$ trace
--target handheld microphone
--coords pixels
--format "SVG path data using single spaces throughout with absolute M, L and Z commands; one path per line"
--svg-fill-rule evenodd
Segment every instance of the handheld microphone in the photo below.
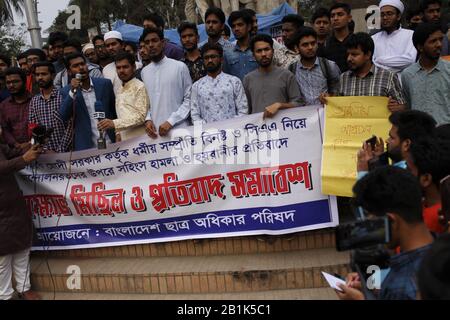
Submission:
M 102 150 L 107 149 L 106 141 L 104 137 L 104 132 L 102 131 L 100 131 L 100 137 L 97 141 L 97 145 L 99 150 Z M 106 116 L 105 112 L 95 112 L 92 114 L 92 118 L 97 120 L 99 123 L 102 119 L 103 121 L 106 117 Z
M 80 81 L 82 80 L 82 75 L 78 73 L 75 75 L 75 78 Z M 76 94 L 78 90 L 78 88 L 75 88 L 74 93 Z

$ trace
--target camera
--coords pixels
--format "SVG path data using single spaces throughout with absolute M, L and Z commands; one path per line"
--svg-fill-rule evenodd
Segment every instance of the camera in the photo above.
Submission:
M 365 248 L 382 244 L 388 244 L 391 240 L 391 228 L 389 219 L 386 215 L 386 217 L 374 219 L 358 221 L 338 226 L 335 231 L 336 237 L 336 245 L 338 251 L 344 251 Z
M 32 129 L 32 139 L 31 144 L 34 145 L 45 145 L 47 141 L 51 136 L 53 134 L 54 130 L 53 128 L 47 128 L 44 126 L 40 126 L 40 125 Z
M 365 270 L 370 266 L 376 265 L 383 269 L 389 267 L 390 254 L 385 245 L 391 242 L 392 237 L 391 228 L 391 220 L 386 216 L 381 218 L 360 220 L 338 226 L 335 230 L 336 240 L 336 249 L 339 251 L 347 251 L 352 250 L 351 255 L 351 268 L 354 270 Z

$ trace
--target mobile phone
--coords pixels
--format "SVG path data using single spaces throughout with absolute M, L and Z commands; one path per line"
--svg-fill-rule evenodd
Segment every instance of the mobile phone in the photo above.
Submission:
M 442 207 L 441 211 L 443 215 L 446 222 L 450 224 L 450 176 L 445 177 L 441 182 L 440 188 L 441 192 L 441 199 Z
M 377 140 L 377 136 L 374 135 L 374 136 L 366 141 L 367 144 L 371 145 L 372 150 L 374 150 L 376 146 L 378 138 Z
M 358 221 L 338 226 L 335 230 L 337 251 L 345 251 L 369 247 L 381 244 L 386 244 L 390 242 L 392 237 L 391 232 L 391 226 L 390 219 L 386 216 L 381 218 Z

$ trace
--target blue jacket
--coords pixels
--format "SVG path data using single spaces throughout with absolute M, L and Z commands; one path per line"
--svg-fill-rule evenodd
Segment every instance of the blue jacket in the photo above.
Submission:
M 73 150 L 78 151 L 95 148 L 92 138 L 91 116 L 89 113 L 84 99 L 81 90 L 78 90 L 75 99 L 75 114 Z M 107 119 L 113 120 L 117 118 L 115 107 L 115 97 L 111 81 L 107 79 L 95 78 L 91 78 L 93 84 L 96 97 L 95 110 L 97 112 L 104 112 Z M 69 95 L 71 88 L 70 84 L 61 90 L 63 101 L 60 110 L 60 116 L 66 124 L 72 119 L 74 108 L 73 100 Z M 107 133 L 112 142 L 115 143 L 115 135 L 114 130 L 108 130 Z

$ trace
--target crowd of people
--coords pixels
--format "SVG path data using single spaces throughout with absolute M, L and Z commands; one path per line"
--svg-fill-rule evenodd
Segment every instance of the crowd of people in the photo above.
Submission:
M 379 139 L 374 147 L 366 143 L 358 155 L 359 180 L 354 189 L 357 204 L 371 216 L 388 215 L 393 222 L 393 248 L 402 253 L 392 258 L 391 271 L 379 295 L 383 299 L 416 299 L 418 291 L 412 278 L 419 270 L 421 259 L 429 252 L 434 255 L 426 258 L 427 264 L 432 264 L 445 245 L 430 250 L 434 235 L 446 233 L 448 228 L 441 216 L 440 181 L 450 174 L 450 63 L 440 57 L 450 55 L 448 28 L 441 15 L 443 3 L 439 0 L 421 0 L 420 10 L 407 12 L 401 0 L 382 0 L 380 4 L 381 16 L 381 29 L 371 33 L 355 33 L 350 4 L 339 2 L 315 12 L 308 26 L 300 15 L 290 14 L 282 19 L 283 46 L 269 35 L 259 33 L 256 13 L 249 9 L 232 12 L 228 18 L 221 9 L 213 7 L 207 10 L 204 18 L 208 39 L 200 43 L 197 25 L 184 21 L 178 28 L 181 47 L 164 37 L 165 20 L 156 14 L 147 14 L 142 24 L 144 30 L 138 44 L 124 41 L 121 32 L 113 31 L 94 37 L 90 43 L 84 45 L 62 32 L 51 33 L 44 49 L 32 48 L 16 57 L 17 65 L 11 65 L 12 57 L 0 55 L 0 120 L 1 136 L 0 165 L 0 234 L 14 236 L 15 229 L 8 227 L 28 214 L 26 208 L 16 200 L 11 208 L 11 194 L 21 195 L 12 173 L 31 163 L 42 153 L 58 153 L 96 148 L 103 139 L 111 144 L 147 134 L 152 139 L 166 136 L 173 128 L 198 123 L 212 123 L 250 114 L 263 113 L 265 118 L 275 116 L 280 110 L 311 105 L 325 105 L 330 96 L 383 96 L 389 99 L 388 108 L 392 115 L 387 154 L 395 164 L 374 169 L 369 165 L 385 153 L 383 140 Z M 16 274 L 17 290 L 27 298 L 35 297 L 30 289 L 28 261 L 32 238 L 24 236 L 16 243 L 0 242 L 0 298 L 11 298 L 13 291 L 10 281 L 13 269 Z M 351 274 L 349 283 L 339 295 L 342 299 L 360 299 L 365 297 L 358 288 L 361 284 L 357 276 Z M 38 125 L 54 130 L 44 146 L 30 146 L 30 133 Z M 422 270 L 423 277 L 439 277 L 441 270 Z M 428 282 L 424 281 L 428 297 L 435 297 Z M 230 41 L 227 29 L 233 33 L 235 41 Z M 101 119 L 93 115 L 104 114 Z

